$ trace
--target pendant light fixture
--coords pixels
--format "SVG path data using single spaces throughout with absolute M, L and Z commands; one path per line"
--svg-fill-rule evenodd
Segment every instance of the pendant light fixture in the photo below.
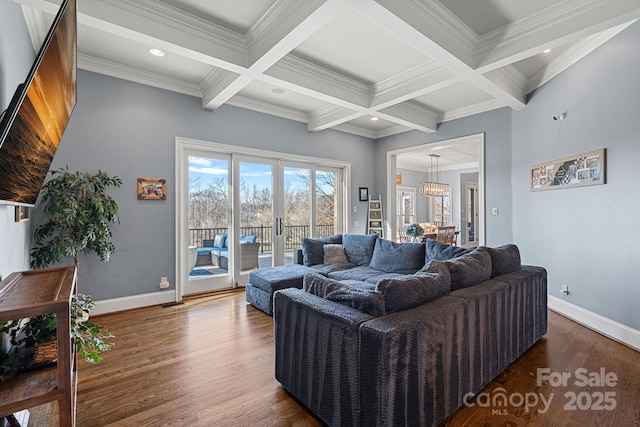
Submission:
M 449 185 L 445 183 L 438 182 L 438 160 L 440 156 L 436 154 L 430 154 L 431 162 L 431 168 L 430 177 L 431 181 L 421 182 L 421 195 L 428 197 L 445 197 L 449 195 Z M 432 177 L 433 171 L 433 163 L 434 157 L 436 160 L 436 179 L 434 182 Z

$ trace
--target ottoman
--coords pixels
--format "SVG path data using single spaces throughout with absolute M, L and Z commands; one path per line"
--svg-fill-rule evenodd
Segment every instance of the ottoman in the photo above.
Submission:
M 251 272 L 245 290 L 247 302 L 269 315 L 272 315 L 273 294 L 278 290 L 289 288 L 302 288 L 304 275 L 314 270 L 307 266 L 296 264 L 292 264 L 255 270 Z

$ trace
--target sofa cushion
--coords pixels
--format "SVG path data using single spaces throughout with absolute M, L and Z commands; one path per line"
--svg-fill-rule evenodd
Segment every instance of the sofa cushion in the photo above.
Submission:
M 323 246 L 326 244 L 342 244 L 342 234 L 337 234 L 329 237 L 315 239 L 303 237 L 301 241 L 303 260 L 304 265 L 309 266 L 319 264 L 323 264 L 323 255 L 324 257 Z
M 405 275 L 398 273 L 387 273 L 380 271 L 378 275 L 372 276 L 368 278 L 364 281 L 371 283 L 375 285 L 380 279 L 387 278 L 393 278 L 403 276 Z
M 363 312 L 377 317 L 385 315 L 384 299 L 381 293 L 359 287 L 352 284 L 347 284 L 336 281 L 314 272 L 310 272 L 304 276 L 303 285 L 303 289 L 310 293 L 326 299 L 332 301 L 351 307 Z
M 376 239 L 373 253 L 370 264 L 370 267 L 386 272 L 395 273 L 410 274 L 414 273 L 424 266 L 425 262 L 425 245 L 422 243 L 398 243 L 384 239 Z
M 304 274 L 314 270 L 309 267 L 297 264 L 293 264 L 255 270 L 250 272 L 248 280 L 254 287 L 266 292 L 273 292 L 276 290 L 287 288 L 302 288 Z
M 371 278 L 386 274 L 384 272 L 374 269 L 368 266 L 356 266 L 346 270 L 335 271 L 328 274 L 328 277 L 337 280 L 341 281 L 346 280 L 353 280 L 366 281 Z
M 368 235 L 345 234 L 342 239 L 342 243 L 345 249 L 348 261 L 359 266 L 367 266 L 370 264 L 374 249 L 375 244 L 378 236 L 374 234 Z
M 346 263 L 332 264 L 317 264 L 310 267 L 315 271 L 319 273 L 324 275 L 328 275 L 333 272 L 347 270 L 356 267 L 355 265 L 347 262 Z
M 483 249 L 487 250 L 491 258 L 491 264 L 492 268 L 491 273 L 491 278 L 501 275 L 510 273 L 519 270 L 521 267 L 521 259 L 519 250 L 517 246 L 513 244 L 507 244 L 496 248 L 482 247 Z
M 215 247 L 215 239 L 203 239 L 202 242 L 202 246 L 205 248 L 210 248 Z
M 445 260 L 449 259 L 468 253 L 472 251 L 472 249 L 468 249 L 456 246 L 444 244 L 433 239 L 429 239 L 426 243 L 425 254 L 425 264 L 432 260 Z
M 491 273 L 491 258 L 488 252 L 483 249 L 476 249 L 469 253 L 453 259 L 443 261 L 448 267 L 451 277 L 451 291 L 473 286 L 482 282 L 490 279 Z
M 343 246 L 340 244 L 327 244 L 323 246 L 323 254 L 324 252 L 323 261 L 324 264 L 339 264 L 348 262 L 346 256 Z
M 393 278 L 384 278 L 378 281 L 375 290 L 381 292 L 384 297 L 386 312 L 390 313 L 403 310 L 420 305 L 433 300 L 449 292 L 450 290 L 450 277 L 448 269 L 445 265 L 434 265 L 432 266 L 433 272 L 421 272 L 414 275 L 406 275 Z

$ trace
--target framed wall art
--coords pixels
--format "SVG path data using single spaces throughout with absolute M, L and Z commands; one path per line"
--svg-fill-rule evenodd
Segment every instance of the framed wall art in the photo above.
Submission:
M 364 187 L 360 187 L 359 190 L 359 201 L 364 202 L 368 201 L 369 199 L 368 192 L 368 188 Z
M 166 200 L 166 179 L 148 178 L 138 178 L 138 199 L 145 200 Z
M 15 206 L 15 222 L 19 222 L 28 221 L 30 216 L 30 209 L 29 207 L 21 206 Z
M 530 171 L 530 191 L 535 191 L 605 184 L 606 160 L 606 149 L 600 149 L 552 161 L 531 166 Z

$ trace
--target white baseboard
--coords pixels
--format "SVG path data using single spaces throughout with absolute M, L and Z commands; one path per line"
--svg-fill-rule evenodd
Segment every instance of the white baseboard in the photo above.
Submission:
M 559 313 L 608 337 L 625 344 L 634 349 L 640 351 L 640 331 L 627 326 L 573 304 L 567 302 L 554 296 L 548 295 L 548 308 Z
M 176 290 L 166 290 L 152 293 L 137 295 L 106 300 L 96 301 L 96 306 L 91 313 L 92 315 L 103 314 L 143 307 L 168 303 L 175 301 Z

